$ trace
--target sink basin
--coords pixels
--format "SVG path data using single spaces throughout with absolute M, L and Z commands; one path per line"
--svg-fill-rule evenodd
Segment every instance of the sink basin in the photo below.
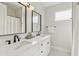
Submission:
M 16 43 L 15 43 L 8 45 L 7 45 L 0 47 L 0 55 L 18 55 L 18 54 L 22 49 L 22 47 L 24 47 L 32 43 L 33 42 L 21 41 Z
M 20 42 L 18 46 L 13 49 L 18 49 L 24 46 L 32 43 L 32 42 L 23 41 L 21 42 Z

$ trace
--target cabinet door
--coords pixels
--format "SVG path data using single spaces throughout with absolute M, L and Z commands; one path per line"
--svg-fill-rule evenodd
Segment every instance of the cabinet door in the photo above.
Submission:
M 50 48 L 50 38 L 46 38 L 45 40 L 40 43 L 40 55 L 43 56 L 47 56 L 49 54 Z
M 46 55 L 48 55 L 50 51 L 50 39 L 48 37 L 46 40 Z
M 39 56 L 40 55 L 39 50 L 39 45 L 37 43 L 36 45 L 29 47 L 31 48 L 26 49 L 22 55 L 25 56 Z
M 40 44 L 40 55 L 42 56 L 46 56 L 46 41 L 42 41 Z
M 40 54 L 40 50 L 39 52 L 40 48 L 39 50 L 39 44 L 36 44 L 32 49 L 32 56 L 39 56 Z

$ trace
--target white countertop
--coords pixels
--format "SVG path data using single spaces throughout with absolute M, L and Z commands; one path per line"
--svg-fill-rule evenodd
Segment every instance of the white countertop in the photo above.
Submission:
M 41 35 L 39 36 L 34 37 L 36 38 L 28 39 L 21 39 L 21 41 L 19 42 L 8 45 L 2 46 L 0 48 L 0 55 L 14 55 L 15 52 L 16 52 L 15 56 L 16 55 L 18 55 L 17 53 L 19 53 L 19 54 L 22 53 L 22 49 L 23 51 L 26 50 L 28 48 L 30 48 L 37 44 L 38 43 L 44 40 L 46 39 L 44 38 L 46 38 L 51 35 Z

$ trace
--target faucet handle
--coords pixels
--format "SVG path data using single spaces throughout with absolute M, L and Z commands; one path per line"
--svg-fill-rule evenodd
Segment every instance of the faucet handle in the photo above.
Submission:
M 18 36 L 18 41 L 20 41 L 21 37 L 19 38 Z
M 11 44 L 11 40 L 7 40 L 5 41 L 9 43 L 7 44 Z
M 20 41 L 21 37 L 17 36 L 18 41 Z

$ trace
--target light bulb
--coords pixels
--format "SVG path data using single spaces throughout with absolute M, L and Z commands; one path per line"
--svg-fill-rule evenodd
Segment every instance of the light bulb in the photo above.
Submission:
M 22 4 L 27 5 L 29 3 L 25 2 L 21 2 Z

